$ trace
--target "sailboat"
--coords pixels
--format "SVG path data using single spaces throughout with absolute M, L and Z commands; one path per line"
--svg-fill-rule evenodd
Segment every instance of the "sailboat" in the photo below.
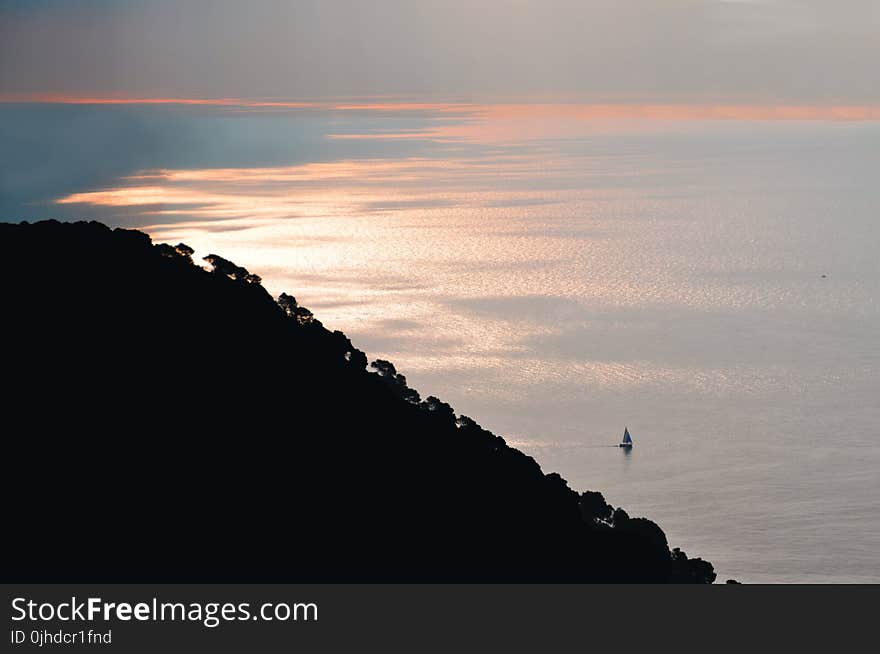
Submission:
M 630 435 L 627 428 L 625 427 L 624 435 L 622 441 L 619 445 L 620 448 L 626 448 L 628 449 L 633 447 L 633 443 Z

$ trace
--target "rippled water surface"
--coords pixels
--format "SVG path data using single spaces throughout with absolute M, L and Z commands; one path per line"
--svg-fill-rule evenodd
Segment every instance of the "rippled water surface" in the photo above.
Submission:
M 115 224 L 145 227 L 157 240 L 186 241 L 202 255 L 215 251 L 262 275 L 271 292 L 290 291 L 330 328 L 342 329 L 370 356 L 391 359 L 421 393 L 438 395 L 566 477 L 575 489 L 601 489 L 611 503 L 659 521 L 672 543 L 714 562 L 722 580 L 811 582 L 880 580 L 880 125 L 874 122 L 687 120 L 607 120 L 465 110 L 241 112 L 108 108 L 19 107 L 4 108 L 8 154 L 0 156 L 0 206 L 7 217 L 97 217 Z M 615 448 L 627 424 L 637 445 L 630 453 Z M 48 160 L 32 154 L 34 148 L 57 154 Z

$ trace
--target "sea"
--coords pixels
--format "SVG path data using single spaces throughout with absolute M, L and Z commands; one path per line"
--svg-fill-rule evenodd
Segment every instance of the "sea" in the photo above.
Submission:
M 0 215 L 4 220 L 89 219 L 146 230 L 157 242 L 188 243 L 200 257 L 215 252 L 258 274 L 271 293 L 290 292 L 329 328 L 342 330 L 371 358 L 389 359 L 423 396 L 434 394 L 535 458 L 546 472 L 557 471 L 577 490 L 600 490 L 611 504 L 660 523 L 671 544 L 714 563 L 720 581 L 819 583 L 880 582 L 880 122 L 847 115 L 685 110 L 623 111 L 577 105 L 398 102 L 373 100 L 304 103 L 148 104 L 113 102 L 0 104 Z M 617 448 L 626 426 L 635 442 L 631 451 Z

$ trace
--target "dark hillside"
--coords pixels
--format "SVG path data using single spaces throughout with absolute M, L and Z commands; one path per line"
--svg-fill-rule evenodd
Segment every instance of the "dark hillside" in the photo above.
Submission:
M 3 314 L 5 539 L 3 576 L 6 580 L 407 581 L 713 581 L 712 565 L 669 550 L 663 532 L 652 522 L 612 510 L 598 493 L 577 494 L 556 474 L 544 475 L 535 461 L 432 396 L 423 400 L 386 361 L 372 366 L 342 333 L 328 331 L 291 297 L 271 298 L 252 274 L 217 256 L 211 273 L 194 264 L 186 246 L 153 245 L 146 235 L 90 223 L 0 224 Z

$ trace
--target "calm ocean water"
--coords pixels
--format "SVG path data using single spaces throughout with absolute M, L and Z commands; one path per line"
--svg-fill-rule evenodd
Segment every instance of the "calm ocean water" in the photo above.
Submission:
M 330 328 L 342 329 L 370 356 L 391 359 L 422 394 L 435 394 L 532 455 L 549 471 L 558 471 L 577 489 L 600 489 L 611 503 L 658 521 L 674 545 L 713 561 L 720 577 L 750 582 L 880 582 L 880 125 L 872 122 L 579 120 L 473 111 L 319 111 L 275 112 L 9 105 L 1 108 L 0 209 L 4 218 L 95 217 L 117 225 L 144 227 L 158 240 L 186 241 L 202 255 L 215 251 L 260 274 L 271 292 L 290 291 Z M 637 446 L 630 453 L 615 448 L 626 424 Z

